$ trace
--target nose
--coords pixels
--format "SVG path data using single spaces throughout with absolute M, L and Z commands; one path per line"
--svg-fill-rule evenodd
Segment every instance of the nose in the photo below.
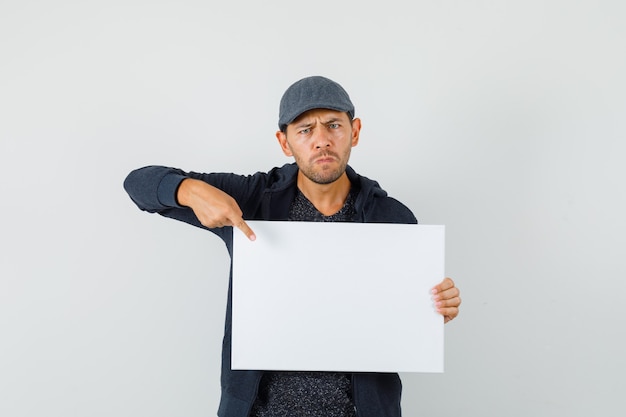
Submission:
M 331 143 L 330 136 L 325 130 L 326 129 L 315 129 L 313 138 L 313 142 L 316 149 L 327 148 L 325 147 L 330 147 Z

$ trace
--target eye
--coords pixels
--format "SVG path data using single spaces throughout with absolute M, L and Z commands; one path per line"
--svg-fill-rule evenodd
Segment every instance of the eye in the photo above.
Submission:
M 337 123 L 331 123 L 327 126 L 331 129 L 337 129 L 341 126 Z
M 301 130 L 297 133 L 302 134 L 306 134 L 310 133 L 311 129 L 310 128 L 306 128 Z

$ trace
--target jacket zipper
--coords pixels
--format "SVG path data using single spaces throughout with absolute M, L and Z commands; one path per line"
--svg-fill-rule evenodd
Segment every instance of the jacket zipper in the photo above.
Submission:
M 351 375 L 351 385 L 352 395 L 353 405 L 356 416 L 357 417 L 359 415 L 356 403 L 356 392 L 355 375 L 353 372 Z

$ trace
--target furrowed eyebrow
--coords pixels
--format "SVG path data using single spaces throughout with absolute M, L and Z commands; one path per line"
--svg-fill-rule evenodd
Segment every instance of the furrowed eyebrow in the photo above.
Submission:
M 313 126 L 313 123 L 303 123 L 305 122 L 297 124 L 295 126 L 296 130 L 297 129 L 309 128 Z
M 305 127 L 309 127 L 315 124 L 317 122 L 308 118 L 302 118 L 302 119 L 298 121 L 299 120 L 294 121 L 294 126 L 298 128 Z

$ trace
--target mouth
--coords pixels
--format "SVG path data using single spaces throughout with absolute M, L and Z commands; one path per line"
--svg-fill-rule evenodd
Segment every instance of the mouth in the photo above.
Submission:
M 313 162 L 320 164 L 330 163 L 335 162 L 338 158 L 335 156 L 331 154 L 326 153 L 313 158 Z

